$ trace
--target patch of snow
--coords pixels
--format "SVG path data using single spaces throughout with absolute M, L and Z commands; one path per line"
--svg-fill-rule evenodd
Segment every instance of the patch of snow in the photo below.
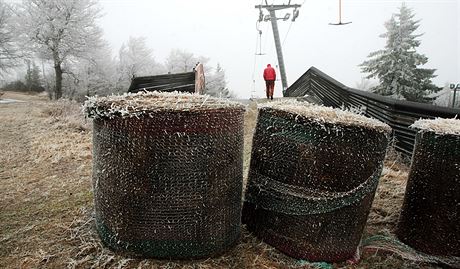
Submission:
M 17 103 L 23 103 L 24 101 L 12 99 L 0 99 L 0 104 L 4 104 Z

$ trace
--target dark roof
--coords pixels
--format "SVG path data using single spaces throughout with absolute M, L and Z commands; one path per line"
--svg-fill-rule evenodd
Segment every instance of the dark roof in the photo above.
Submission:
M 132 79 L 128 92 L 135 93 L 142 90 L 151 91 L 163 91 L 170 92 L 175 91 L 184 92 L 188 92 L 192 93 L 195 92 L 195 72 L 188 72 L 186 73 L 167 74 L 152 76 L 136 77 Z

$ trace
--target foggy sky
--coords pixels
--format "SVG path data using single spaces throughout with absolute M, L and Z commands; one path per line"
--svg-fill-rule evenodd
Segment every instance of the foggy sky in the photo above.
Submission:
M 266 56 L 255 56 L 257 35 L 256 26 L 259 11 L 253 7 L 262 1 L 235 0 L 231 1 L 207 0 L 196 0 L 192 1 L 180 0 L 154 1 L 148 0 L 101 0 L 100 4 L 104 15 L 99 21 L 104 31 L 104 37 L 110 44 L 115 56 L 123 42 L 127 41 L 130 36 L 144 36 L 154 52 L 155 59 L 163 63 L 171 49 L 177 48 L 210 58 L 210 64 L 214 66 L 219 62 L 225 70 L 229 88 L 241 98 L 248 98 L 254 88 L 259 96 L 264 96 L 262 72 L 267 62 L 277 66 L 276 54 L 270 22 L 263 22 L 260 27 L 262 31 L 262 50 Z M 385 32 L 384 24 L 396 11 L 403 1 L 377 0 L 343 0 L 343 21 L 352 21 L 352 24 L 341 26 L 331 26 L 327 24 L 338 20 L 338 0 L 291 0 L 292 3 L 302 4 L 299 17 L 290 27 L 291 21 L 279 21 L 279 25 L 287 74 L 289 86 L 312 65 L 316 67 L 348 86 L 353 87 L 364 76 L 357 65 L 363 62 L 369 53 L 384 47 L 386 41 L 378 36 Z M 422 44 L 417 51 L 429 57 L 427 68 L 437 68 L 435 84 L 442 86 L 446 83 L 460 83 L 460 0 L 421 1 L 405 1 L 421 21 L 418 33 L 425 33 L 421 38 Z M 275 96 L 281 96 L 281 81 L 276 81 Z M 282 4 L 280 0 L 268 0 L 269 3 Z M 276 13 L 278 17 L 283 17 L 287 10 Z
M 145 36 L 154 52 L 156 60 L 163 62 L 172 48 L 179 48 L 211 58 L 211 64 L 220 63 L 225 70 L 229 88 L 241 97 L 249 97 L 253 89 L 257 90 L 258 95 L 263 95 L 264 88 L 261 76 L 264 66 L 268 63 L 277 65 L 276 54 L 270 22 L 262 22 L 262 51 L 268 55 L 254 57 L 257 36 L 256 23 L 258 12 L 253 6 L 262 2 L 241 0 L 231 1 L 203 0 L 187 1 L 179 0 L 157 1 L 142 0 L 120 1 L 106 0 L 101 2 L 105 15 L 100 21 L 106 36 L 115 53 L 130 36 Z M 364 76 L 357 65 L 363 62 L 370 52 L 383 48 L 386 41 L 378 36 L 385 32 L 384 23 L 396 11 L 403 1 L 351 0 L 343 0 L 343 21 L 353 21 L 347 26 L 329 26 L 328 22 L 336 22 L 338 18 L 338 0 L 306 0 L 301 7 L 299 16 L 286 36 L 291 21 L 279 21 L 281 41 L 285 40 L 283 49 L 289 86 L 311 66 L 315 66 L 345 84 L 352 87 Z M 405 1 L 408 6 L 414 9 L 417 19 L 422 19 L 418 33 L 425 33 L 421 38 L 422 43 L 418 51 L 429 57 L 429 61 L 426 67 L 438 69 L 434 81 L 437 85 L 442 86 L 447 82 L 460 83 L 460 9 L 459 0 L 431 1 Z M 281 82 L 278 80 L 275 91 L 277 96 L 281 96 Z M 291 0 L 292 3 L 302 4 L 303 0 Z M 276 16 L 281 17 L 286 13 L 280 10 Z M 257 82 L 253 84 L 253 75 Z M 274 3 L 284 3 L 278 0 Z

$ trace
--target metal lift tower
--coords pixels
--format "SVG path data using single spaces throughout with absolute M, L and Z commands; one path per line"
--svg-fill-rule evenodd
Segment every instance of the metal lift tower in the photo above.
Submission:
M 276 11 L 290 8 L 294 8 L 292 15 L 292 21 L 295 21 L 299 14 L 299 8 L 302 6 L 298 4 L 290 4 L 290 0 L 288 4 L 276 5 L 273 4 L 269 5 L 266 0 L 265 1 L 265 5 L 257 5 L 254 7 L 260 10 L 259 18 L 259 22 L 266 21 L 270 20 L 272 26 L 275 44 L 280 72 L 282 83 L 283 92 L 283 96 L 288 86 L 284 62 L 278 27 L 277 20 L 281 20 L 285 21 L 289 20 L 291 13 L 286 13 L 284 17 L 278 18 L 276 16 Z M 262 9 L 266 9 L 270 14 L 264 16 Z

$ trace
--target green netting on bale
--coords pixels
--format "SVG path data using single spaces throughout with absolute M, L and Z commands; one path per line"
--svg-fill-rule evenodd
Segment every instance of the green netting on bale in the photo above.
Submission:
M 306 268 L 324 269 L 334 269 L 334 268 L 333 264 L 328 263 L 324 262 L 311 262 L 303 260 L 299 260 L 297 263 L 298 265 L 303 266 L 309 266 Z
M 221 241 L 211 241 L 205 242 L 201 240 L 193 240 L 189 241 L 185 240 L 176 240 L 172 239 L 168 240 L 139 240 L 126 242 L 119 239 L 117 234 L 112 231 L 100 220 L 96 219 L 96 227 L 99 235 L 103 243 L 108 247 L 117 252 L 124 253 L 135 256 L 157 258 L 185 257 L 198 258 L 209 257 L 211 252 L 213 257 L 214 256 L 237 244 L 240 237 L 239 233 L 232 234 L 231 236 Z
M 403 243 L 393 236 L 388 234 L 389 235 L 378 235 L 372 236 L 362 240 L 360 248 L 362 250 L 377 250 L 389 252 L 394 253 L 404 259 L 420 263 L 425 263 L 438 264 L 447 266 L 451 268 L 460 268 L 460 257 L 448 256 L 437 256 L 431 255 L 418 251 Z
M 308 215 L 326 213 L 337 210 L 341 208 L 355 204 L 360 201 L 368 194 L 375 192 L 381 175 L 382 167 L 380 167 L 364 182 L 354 189 L 346 192 L 338 192 L 336 193 L 300 187 L 282 183 L 255 172 L 251 172 L 251 184 L 248 186 L 245 198 L 246 202 L 252 203 L 267 210 L 293 215 Z
M 90 99 L 86 104 L 85 109 L 88 116 L 93 118 L 93 184 L 98 231 L 104 244 L 117 251 L 136 256 L 179 259 L 209 257 L 227 250 L 240 237 L 243 161 L 244 107 L 239 104 L 206 96 L 187 94 L 150 92 Z
M 434 120 L 421 120 L 412 125 L 418 130 L 403 206 L 397 230 L 397 235 L 400 240 L 418 250 L 434 255 L 455 256 L 460 257 L 460 119 L 436 119 Z
M 298 215 L 306 215 L 324 213 L 330 212 L 349 205 L 354 204 L 362 199 L 369 193 L 375 192 L 382 169 L 382 164 L 375 169 L 374 173 L 363 182 L 354 188 L 343 192 L 337 192 L 326 190 L 320 190 L 294 185 L 284 183 L 263 174 L 256 169 L 250 169 L 251 184 L 248 184 L 245 197 L 246 202 L 252 203 L 265 209 L 287 214 Z M 329 128 L 322 124 L 320 128 L 306 128 L 299 117 L 293 119 L 294 121 L 279 117 L 260 117 L 258 121 L 258 128 L 265 130 L 270 133 L 271 138 L 291 141 L 295 143 L 319 146 L 324 135 L 324 128 Z M 339 125 L 335 128 L 327 131 L 340 132 L 344 132 Z
M 260 107 L 258 120 L 254 136 L 250 168 L 243 212 L 243 221 L 248 225 L 248 229 L 276 248 L 291 256 L 312 261 L 344 261 L 355 254 L 366 221 L 379 179 L 391 129 L 383 123 L 349 112 L 295 102 L 289 102 Z
M 279 173 L 282 178 L 270 176 L 264 168 L 258 167 L 253 163 L 249 173 L 250 182 L 247 187 L 245 198 L 246 202 L 252 203 L 265 209 L 287 214 L 304 215 L 327 213 L 355 203 L 370 193 L 375 192 L 382 169 L 382 162 L 378 162 L 366 180 L 358 179 L 359 184 L 343 191 L 334 190 L 331 186 L 322 189 L 317 186 L 304 186 L 283 182 L 283 175 Z M 334 143 L 333 137 L 354 136 L 354 142 L 361 142 L 359 136 L 365 135 L 366 129 L 362 127 L 355 127 L 310 121 L 302 116 L 281 112 L 275 112 L 268 108 L 262 108 L 262 116 L 258 117 L 257 130 L 264 133 L 263 142 L 257 141 L 257 145 L 265 143 L 269 144 L 273 141 L 281 142 L 270 147 L 281 147 L 277 152 L 272 152 L 270 156 L 261 156 L 261 160 L 255 160 L 261 167 L 266 162 L 273 160 L 282 163 L 290 160 L 286 158 L 280 158 L 274 155 L 292 155 L 305 153 L 309 149 L 322 147 L 326 144 Z M 388 136 L 383 133 L 380 138 L 385 146 Z M 386 146 L 377 149 L 381 156 Z M 294 147 L 299 147 L 305 152 L 295 152 Z M 338 143 L 344 142 L 338 139 Z

